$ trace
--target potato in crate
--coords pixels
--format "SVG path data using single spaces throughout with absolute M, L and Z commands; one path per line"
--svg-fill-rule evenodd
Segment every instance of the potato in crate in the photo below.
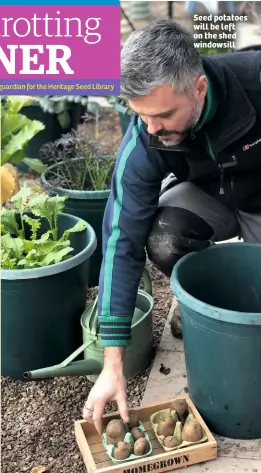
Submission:
M 180 468 L 214 459 L 217 457 L 217 442 L 189 397 L 184 396 L 159 403 L 155 403 L 136 408 L 130 409 L 130 424 L 123 423 L 118 411 L 103 416 L 104 430 L 102 436 L 98 435 L 94 425 L 90 422 L 84 420 L 75 422 L 75 436 L 88 473 L 144 473 L 156 471 L 159 473 Z

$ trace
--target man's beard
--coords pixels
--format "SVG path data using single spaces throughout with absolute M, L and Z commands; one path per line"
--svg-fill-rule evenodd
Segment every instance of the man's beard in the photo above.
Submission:
M 197 103 L 196 103 L 193 108 L 193 112 L 191 118 L 186 127 L 183 131 L 176 134 L 177 138 L 170 140 L 165 140 L 159 137 L 159 139 L 164 145 L 169 147 L 171 146 L 175 146 L 181 143 L 188 135 L 191 131 L 197 124 L 201 116 L 203 106 Z M 170 135 L 176 133 L 174 132 L 168 131 L 170 132 L 165 132 L 166 135 Z M 158 132 L 159 135 L 164 136 L 164 132 L 165 131 L 161 132 L 162 131 Z

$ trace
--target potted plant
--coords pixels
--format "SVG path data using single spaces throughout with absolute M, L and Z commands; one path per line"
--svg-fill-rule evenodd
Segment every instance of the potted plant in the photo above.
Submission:
M 26 150 L 27 157 L 33 158 L 39 158 L 39 149 L 44 143 L 55 140 L 61 137 L 62 134 L 76 128 L 82 119 L 82 115 L 86 112 L 88 101 L 88 96 L 68 95 L 59 95 L 55 96 L 49 95 L 35 97 L 29 103 L 25 103 L 20 112 L 29 119 L 41 121 L 45 126 L 43 130 L 28 143 Z M 29 169 L 23 164 L 19 164 L 18 166 L 22 171 L 26 171 Z
M 15 164 L 23 162 L 25 164 L 36 171 L 42 172 L 44 168 L 43 164 L 38 160 L 33 160 L 28 157 L 26 151 L 29 143 L 40 133 L 45 130 L 45 124 L 38 120 L 25 117 L 22 113 L 22 109 L 33 103 L 35 97 L 25 96 L 5 96 L 1 104 L 1 166 L 6 163 Z
M 34 97 L 24 96 L 6 96 L 2 102 L 1 111 L 1 156 L 0 161 L 1 165 L 0 169 L 1 181 L 1 206 L 19 189 L 18 173 L 15 167 L 18 163 L 23 163 L 31 168 L 35 171 L 40 173 L 44 171 L 45 167 L 39 159 L 31 159 L 26 156 L 26 148 L 32 139 L 44 130 L 45 126 L 40 120 L 33 120 L 26 117 L 21 113 L 22 108 L 29 105 L 34 101 Z
M 62 138 L 53 143 L 46 145 L 41 155 L 44 162 L 50 164 L 46 170 L 41 174 L 41 184 L 45 191 L 60 195 L 64 195 L 68 197 L 65 203 L 65 211 L 70 214 L 77 216 L 90 223 L 96 233 L 97 241 L 97 248 L 91 260 L 90 276 L 89 281 L 90 286 L 97 286 L 98 284 L 101 263 L 102 259 L 102 224 L 105 207 L 110 193 L 110 184 L 115 162 L 115 156 L 100 156 L 98 143 L 85 137 L 73 130 L 72 132 L 62 136 Z M 44 153 L 46 153 L 46 159 L 44 160 Z
M 81 344 L 80 318 L 86 306 L 86 291 L 88 286 L 89 260 L 96 247 L 96 239 L 94 231 L 89 224 L 77 217 L 63 213 L 66 196 L 51 196 L 25 185 L 11 199 L 12 208 L 2 208 L 1 213 L 2 321 L 2 375 L 22 379 L 24 371 L 60 362 Z

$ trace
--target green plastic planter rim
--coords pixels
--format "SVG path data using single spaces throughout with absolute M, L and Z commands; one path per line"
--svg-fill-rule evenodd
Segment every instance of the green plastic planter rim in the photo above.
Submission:
M 60 162 L 52 165 L 47 168 L 41 175 L 41 181 L 42 185 L 46 188 L 52 189 L 52 191 L 56 192 L 61 195 L 65 195 L 72 199 L 85 200 L 97 199 L 101 200 L 104 199 L 108 199 L 110 193 L 110 189 L 95 191 L 97 190 L 75 190 L 67 189 L 60 187 L 52 186 L 46 178 L 46 175 L 52 170 L 64 164 L 64 160 Z M 85 159 L 77 156 L 76 158 L 71 159 L 71 161 L 77 161 Z
M 261 313 L 240 312 L 219 308 L 203 302 L 190 295 L 187 291 L 185 291 L 179 282 L 179 272 L 180 268 L 185 262 L 194 257 L 198 253 L 194 252 L 183 256 L 175 265 L 171 277 L 171 288 L 180 303 L 183 304 L 201 315 L 220 321 L 234 324 L 249 325 L 261 325 Z M 233 248 L 237 244 L 241 244 L 250 247 L 260 248 L 260 243 L 224 243 L 217 246 L 220 248 Z M 202 251 L 214 251 L 218 247 L 214 245 Z
M 77 266 L 78 266 L 92 256 L 97 246 L 97 242 L 96 235 L 92 227 L 87 222 L 87 226 L 86 230 L 89 235 L 90 240 L 87 246 L 79 253 L 66 260 L 59 263 L 44 267 L 39 268 L 25 269 L 17 270 L 19 269 L 2 269 L 1 280 L 15 280 L 34 279 L 49 276 L 67 271 Z M 62 212 L 61 216 L 69 217 L 70 219 L 75 221 L 75 225 L 79 220 L 80 221 L 86 222 L 79 218 Z

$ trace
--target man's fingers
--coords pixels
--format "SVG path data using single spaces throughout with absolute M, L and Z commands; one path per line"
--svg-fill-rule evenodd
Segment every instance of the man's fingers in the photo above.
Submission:
M 83 411 L 83 419 L 88 420 L 92 420 L 93 414 L 93 412 L 88 410 L 84 408 Z
M 87 420 L 90 420 L 93 416 L 93 404 L 91 400 L 91 397 L 89 396 L 83 408 L 83 418 Z
M 123 421 L 127 423 L 129 422 L 129 418 L 127 402 L 127 398 L 125 394 L 121 394 L 117 399 L 117 402 L 120 415 Z
M 95 427 L 98 433 L 101 435 L 103 431 L 103 421 L 102 416 L 103 416 L 106 403 L 106 401 L 100 400 L 98 401 L 96 401 L 94 408 L 93 415 L 94 416 L 92 416 Z

